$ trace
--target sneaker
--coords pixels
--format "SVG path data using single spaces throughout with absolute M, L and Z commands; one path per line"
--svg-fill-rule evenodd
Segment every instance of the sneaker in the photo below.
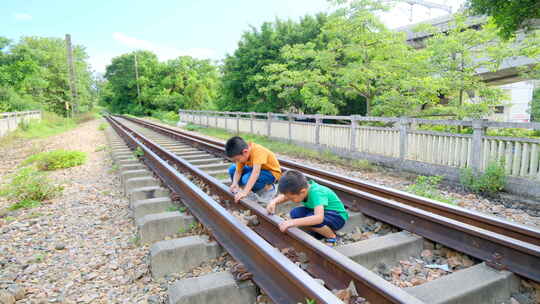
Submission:
M 276 188 L 274 184 L 272 184 L 272 188 L 268 190 L 264 190 L 264 187 L 263 189 L 258 191 L 257 195 L 259 196 L 259 201 L 264 203 L 268 203 L 273 199 L 276 194 Z

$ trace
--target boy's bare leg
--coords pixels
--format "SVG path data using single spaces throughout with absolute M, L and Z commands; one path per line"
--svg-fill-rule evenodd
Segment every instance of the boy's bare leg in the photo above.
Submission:
M 309 227 L 311 230 L 320 234 L 326 238 L 335 238 L 336 236 L 336 235 L 333 230 L 329 227 L 325 225 L 326 226 L 318 227 Z

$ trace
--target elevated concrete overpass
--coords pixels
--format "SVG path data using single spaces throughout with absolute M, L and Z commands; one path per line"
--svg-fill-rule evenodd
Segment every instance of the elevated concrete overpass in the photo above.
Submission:
M 480 76 L 487 82 L 493 85 L 502 85 L 521 81 L 525 80 L 520 75 L 519 67 L 530 67 L 540 62 L 540 58 L 536 59 L 522 56 L 509 58 L 502 63 L 499 70 L 495 72 L 492 72 L 487 69 L 483 68 L 477 70 L 479 76 Z M 425 40 L 432 36 L 430 33 L 422 32 L 414 32 L 413 30 L 417 25 L 427 23 L 437 28 L 441 31 L 445 31 L 449 29 L 453 16 L 447 15 L 419 23 L 397 28 L 394 30 L 405 32 L 407 36 L 407 42 L 416 49 L 420 49 L 425 47 Z M 479 29 L 487 20 L 487 18 L 483 16 L 474 16 L 468 18 L 466 22 L 472 28 Z

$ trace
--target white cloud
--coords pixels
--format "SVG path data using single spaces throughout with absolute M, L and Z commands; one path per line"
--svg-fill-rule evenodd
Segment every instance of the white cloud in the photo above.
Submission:
M 139 49 L 152 51 L 157 55 L 160 60 L 167 60 L 175 58 L 179 56 L 191 56 L 195 58 L 202 59 L 216 59 L 216 54 L 215 50 L 205 48 L 201 48 L 179 49 L 172 47 L 164 45 L 160 45 L 149 41 L 143 40 L 133 37 L 128 36 L 120 32 L 116 32 L 112 34 L 114 39 L 122 44 L 135 50 Z
M 32 16 L 30 14 L 22 13 L 16 13 L 12 16 L 14 16 L 15 20 L 20 21 L 28 21 L 32 19 Z

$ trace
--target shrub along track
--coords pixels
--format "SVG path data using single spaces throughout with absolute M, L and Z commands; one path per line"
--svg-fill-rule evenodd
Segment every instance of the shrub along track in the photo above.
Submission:
M 539 232 L 530 228 L 507 222 L 481 214 L 423 199 L 404 193 L 351 179 L 326 171 L 289 162 L 282 161 L 284 168 L 300 170 L 313 179 L 334 189 L 351 210 L 355 210 L 398 227 L 417 234 L 485 261 L 490 265 L 499 269 L 508 269 L 522 276 L 538 281 L 540 268 L 538 240 Z M 276 226 L 281 218 L 266 215 L 265 211 L 256 203 L 243 200 L 241 207 L 250 208 L 259 219 L 260 224 L 253 228 L 275 247 L 282 248 L 293 246 L 297 252 L 306 253 L 310 262 L 305 268 L 312 276 L 323 279 L 329 289 L 343 289 L 353 280 L 361 296 L 375 303 L 413 303 L 417 300 L 397 288 L 397 290 L 339 252 L 327 248 L 298 229 L 292 229 L 285 235 L 279 233 Z M 160 150 L 159 154 L 181 170 L 203 181 L 210 191 L 218 195 L 221 201 L 230 201 L 232 198 L 225 185 L 203 171 L 216 175 L 224 172 L 213 168 L 224 168 L 223 165 L 212 165 L 211 161 L 197 167 L 169 152 Z M 139 120 L 128 118 L 130 120 L 176 140 L 181 140 L 196 148 L 212 154 L 198 160 L 211 159 L 211 155 L 223 157 L 223 143 L 195 136 Z M 115 124 L 118 131 L 128 133 L 158 152 L 160 148 L 140 134 L 135 133 L 133 124 L 129 124 L 131 129 Z M 202 153 L 195 151 L 183 151 L 178 153 L 183 157 L 193 159 Z M 273 292 L 261 285 L 272 297 Z M 422 292 L 415 293 L 422 299 Z M 169 187 L 173 187 L 170 182 L 165 182 Z

